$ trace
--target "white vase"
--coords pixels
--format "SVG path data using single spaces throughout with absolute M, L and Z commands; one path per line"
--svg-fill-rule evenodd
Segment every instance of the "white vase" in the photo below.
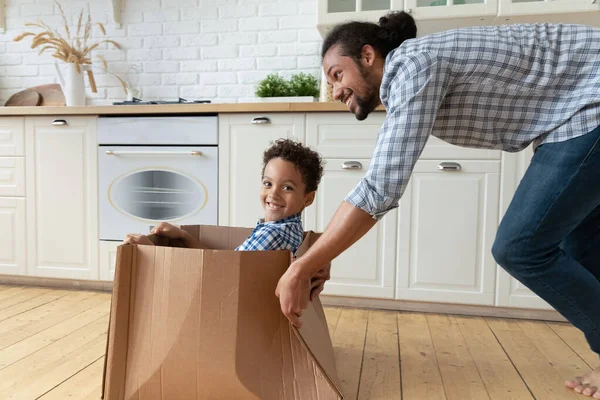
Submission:
M 66 106 L 84 106 L 86 103 L 84 79 L 83 73 L 88 69 L 88 65 L 80 65 L 80 72 L 77 71 L 75 64 L 71 63 L 65 63 L 65 67 L 66 71 L 64 75 L 61 71 L 61 69 L 55 61 L 55 66 L 62 90 L 65 96 Z

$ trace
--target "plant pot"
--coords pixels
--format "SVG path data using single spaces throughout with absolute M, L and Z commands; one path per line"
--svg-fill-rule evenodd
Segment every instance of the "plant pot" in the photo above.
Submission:
M 288 97 L 256 97 L 255 100 L 257 102 L 271 102 L 269 103 L 278 102 L 284 103 L 288 102 L 290 103 L 293 102 L 313 102 L 317 100 L 315 97 L 309 96 L 290 96 Z

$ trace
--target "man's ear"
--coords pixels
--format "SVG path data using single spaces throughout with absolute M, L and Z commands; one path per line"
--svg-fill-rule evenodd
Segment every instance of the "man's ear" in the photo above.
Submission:
M 311 205 L 314 201 L 316 193 L 316 191 L 313 191 L 306 195 L 305 196 L 304 207 L 307 207 Z
M 371 45 L 365 44 L 362 49 L 361 58 L 366 65 L 371 67 L 374 63 L 377 56 L 377 53 L 374 48 Z

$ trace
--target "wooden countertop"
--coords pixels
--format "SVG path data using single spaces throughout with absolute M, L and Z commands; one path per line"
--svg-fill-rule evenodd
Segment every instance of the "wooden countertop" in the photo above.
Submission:
M 310 103 L 222 103 L 200 104 L 148 105 L 125 106 L 115 105 L 71 107 L 0 107 L 0 116 L 47 115 L 113 115 L 142 114 L 205 114 L 228 113 L 267 113 L 290 112 L 349 112 L 346 106 L 340 102 L 316 102 Z M 376 111 L 384 111 L 384 107 L 379 107 Z

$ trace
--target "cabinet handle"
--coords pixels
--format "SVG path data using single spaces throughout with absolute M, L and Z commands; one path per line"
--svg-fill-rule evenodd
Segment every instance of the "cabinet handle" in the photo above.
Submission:
M 358 170 L 362 169 L 362 165 L 360 162 L 356 161 L 347 161 L 343 163 L 342 164 L 341 168 L 345 170 L 350 169 Z
M 461 166 L 459 163 L 451 162 L 443 162 L 438 165 L 438 169 L 442 171 L 457 171 L 461 170 Z
M 52 123 L 53 126 L 64 126 L 68 125 L 68 124 L 67 120 L 61 119 L 55 119 L 57 120 L 53 120 Z
M 200 151 L 119 151 L 109 150 L 104 152 L 106 155 L 117 156 L 123 156 L 130 155 L 134 156 L 138 155 L 143 156 L 143 155 L 150 156 L 201 156 L 204 154 Z
M 409 8 L 409 9 L 406 10 L 407 15 L 408 14 L 412 14 L 412 12 L 413 10 Z
M 256 117 L 252 119 L 251 123 L 254 124 L 270 124 L 271 122 L 271 121 L 268 117 L 264 117 Z

